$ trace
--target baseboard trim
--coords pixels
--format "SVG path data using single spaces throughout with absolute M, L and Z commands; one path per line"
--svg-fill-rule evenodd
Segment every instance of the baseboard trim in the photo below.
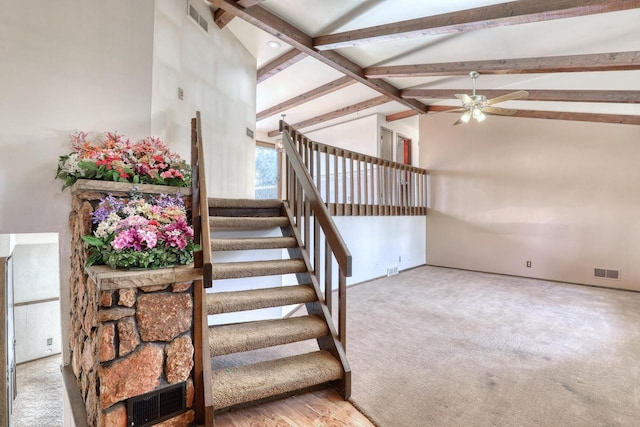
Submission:
M 629 292 L 638 293 L 639 291 L 631 289 L 621 288 L 599 285 L 576 282 L 565 281 L 554 279 L 527 276 L 504 273 L 488 271 L 470 269 L 432 264 L 424 264 L 424 266 L 452 269 L 453 270 L 467 271 L 471 272 L 487 274 L 491 274 L 509 277 L 521 278 L 534 280 L 538 280 L 555 283 L 575 285 L 595 288 Z

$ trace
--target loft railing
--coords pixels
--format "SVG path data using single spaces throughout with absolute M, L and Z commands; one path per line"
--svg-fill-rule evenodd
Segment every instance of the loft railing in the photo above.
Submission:
M 350 277 L 352 273 L 352 259 L 350 254 L 302 159 L 289 134 L 284 131 L 283 136 L 283 144 L 286 155 L 287 182 L 286 189 L 285 206 L 288 214 L 298 231 L 302 247 L 308 255 L 308 259 L 313 271 L 313 277 L 320 287 L 324 282 L 324 299 L 330 314 L 334 316 L 336 307 L 332 297 L 334 279 L 333 268 L 333 259 L 337 262 L 338 292 L 337 310 L 338 324 L 338 329 L 337 333 L 343 349 L 346 349 L 346 277 Z
M 202 250 L 195 253 L 194 260 L 194 268 L 202 268 L 203 278 L 194 282 L 194 374 L 196 421 L 198 425 L 213 426 L 213 399 L 211 387 L 211 377 L 210 356 L 208 342 L 208 326 L 205 288 L 212 286 L 212 267 L 208 200 L 207 195 L 201 121 L 201 116 L 199 110 L 191 123 L 191 154 L 192 176 L 192 221 L 194 232 L 194 241 L 201 246 Z
M 282 121 L 280 131 L 289 134 L 297 151 L 332 215 L 371 215 L 375 216 L 392 215 L 427 215 L 428 171 L 413 166 L 382 159 L 313 141 Z

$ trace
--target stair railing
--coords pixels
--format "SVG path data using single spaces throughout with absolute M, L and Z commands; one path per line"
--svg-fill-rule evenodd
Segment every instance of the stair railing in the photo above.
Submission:
M 304 249 L 314 257 L 310 261 L 318 284 L 322 284 L 321 263 L 321 233 L 324 237 L 325 246 L 324 273 L 324 298 L 330 313 L 334 315 L 334 306 L 332 298 L 333 284 L 332 262 L 334 257 L 338 267 L 338 336 L 343 348 L 346 349 L 346 277 L 350 277 L 352 273 L 352 260 L 351 255 L 317 189 L 307 169 L 288 132 L 284 131 L 283 136 L 283 144 L 286 154 L 287 181 L 286 188 L 286 197 L 283 197 L 288 203 L 297 227 L 301 230 L 301 237 Z M 287 126 L 284 122 L 280 121 L 281 132 Z M 311 231 L 313 231 L 313 248 L 309 247 L 311 240 Z
M 371 215 L 375 216 L 398 215 L 426 215 L 428 204 L 428 171 L 409 165 L 395 162 L 312 141 L 307 137 L 284 122 L 280 130 L 285 130 L 296 144 L 302 159 L 332 215 L 347 215 L 354 216 Z
M 196 423 L 200 425 L 213 426 L 213 399 L 211 387 L 211 371 L 208 341 L 208 325 L 205 288 L 212 287 L 212 262 L 208 202 L 206 186 L 205 164 L 202 137 L 201 116 L 198 110 L 191 122 L 191 154 L 192 176 L 192 220 L 195 243 L 201 246 L 202 250 L 195 253 L 194 258 L 194 268 L 202 268 L 202 279 L 194 281 L 194 366 L 194 376 Z

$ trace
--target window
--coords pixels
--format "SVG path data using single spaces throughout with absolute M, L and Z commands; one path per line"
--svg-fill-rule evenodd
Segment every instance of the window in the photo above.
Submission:
M 273 146 L 259 144 L 256 146 L 255 167 L 255 199 L 279 199 L 278 184 L 278 153 Z

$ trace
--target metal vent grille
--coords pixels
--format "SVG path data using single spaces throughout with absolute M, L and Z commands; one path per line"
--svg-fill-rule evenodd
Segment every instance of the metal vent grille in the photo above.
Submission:
M 594 277 L 602 278 L 606 278 L 606 269 L 598 268 L 594 268 Z
M 599 278 L 614 280 L 620 280 L 620 270 L 616 269 L 596 268 L 594 268 L 594 277 Z
M 200 14 L 194 6 L 189 3 L 188 6 L 188 14 L 191 19 L 201 28 L 206 32 L 208 32 L 208 23 Z
M 189 13 L 190 17 L 194 19 L 194 21 L 198 22 L 200 17 L 200 16 L 196 9 L 191 5 L 189 5 Z
M 186 383 L 182 383 L 168 387 L 128 399 L 127 402 L 127 412 L 128 426 L 133 427 L 141 427 L 150 426 L 179 414 L 185 410 Z
M 199 21 L 199 25 L 203 28 L 205 32 L 208 32 L 208 23 L 201 15 Z

